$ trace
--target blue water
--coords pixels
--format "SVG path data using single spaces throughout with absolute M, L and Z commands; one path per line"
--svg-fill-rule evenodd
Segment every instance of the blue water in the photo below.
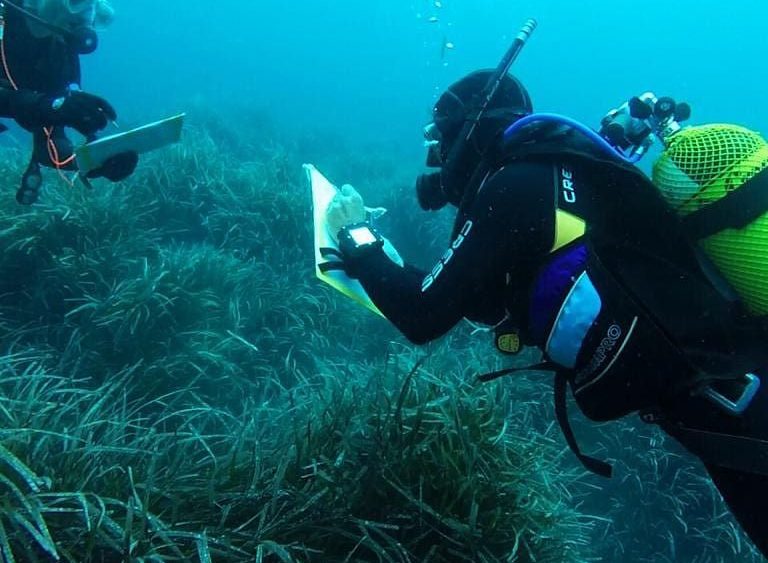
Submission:
M 513 69 L 527 84 L 538 110 L 562 112 L 595 126 L 605 111 L 630 96 L 648 90 L 691 102 L 694 122 L 731 121 L 765 132 L 768 127 L 765 105 L 766 3 L 756 0 L 726 3 L 685 0 L 674 2 L 541 1 L 443 0 L 441 9 L 429 0 L 391 2 L 251 0 L 192 1 L 114 0 L 118 19 L 102 36 L 101 49 L 83 60 L 85 88 L 106 95 L 128 120 L 145 120 L 203 103 L 222 110 L 246 107 L 264 111 L 285 127 L 310 127 L 344 136 L 349 142 L 366 145 L 371 141 L 421 160 L 420 132 L 438 92 L 472 68 L 495 66 L 520 25 L 531 16 L 541 24 Z

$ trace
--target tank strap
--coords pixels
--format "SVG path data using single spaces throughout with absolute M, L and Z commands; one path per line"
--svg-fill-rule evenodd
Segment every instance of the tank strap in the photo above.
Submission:
M 765 168 L 739 187 L 720 199 L 702 207 L 682 219 L 686 232 L 696 240 L 704 239 L 728 228 L 741 229 L 755 220 L 768 211 L 768 168 Z
M 585 468 L 594 473 L 605 478 L 612 478 L 612 466 L 608 463 L 585 454 L 581 451 L 570 423 L 567 412 L 567 396 L 566 392 L 568 383 L 568 378 L 564 371 L 559 371 L 555 373 L 554 390 L 555 415 L 564 437 L 569 448 L 579 460 Z

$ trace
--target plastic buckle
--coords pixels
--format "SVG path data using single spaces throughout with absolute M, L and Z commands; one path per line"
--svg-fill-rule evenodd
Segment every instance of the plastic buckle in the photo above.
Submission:
M 714 389 L 710 384 L 704 387 L 702 391 L 703 396 L 730 414 L 735 415 L 740 415 L 747 409 L 760 387 L 761 383 L 760 378 L 753 374 L 749 373 L 744 375 L 745 382 L 740 396 L 734 400 L 730 399 Z

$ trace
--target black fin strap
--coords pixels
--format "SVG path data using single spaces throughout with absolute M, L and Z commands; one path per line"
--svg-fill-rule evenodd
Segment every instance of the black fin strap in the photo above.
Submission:
M 524 371 L 550 371 L 555 370 L 557 366 L 553 363 L 548 361 L 544 361 L 539 363 L 527 366 L 508 368 L 476 376 L 478 380 L 485 383 L 513 373 Z
M 585 468 L 594 473 L 603 477 L 608 478 L 612 477 L 612 468 L 610 464 L 586 455 L 582 453 L 578 445 L 567 415 L 566 399 L 567 379 L 564 373 L 558 372 L 555 377 L 554 389 L 555 414 L 558 423 L 569 447 Z
M 317 267 L 321 273 L 326 273 L 330 271 L 346 271 L 346 267 L 344 263 L 340 261 L 329 261 L 327 262 L 319 263 Z

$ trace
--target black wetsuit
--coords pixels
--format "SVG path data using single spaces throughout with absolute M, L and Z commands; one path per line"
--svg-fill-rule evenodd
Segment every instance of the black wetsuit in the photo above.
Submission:
M 62 39 L 54 35 L 41 38 L 36 37 L 32 34 L 24 17 L 14 9 L 6 8 L 3 47 L 5 55 L 5 64 L 0 65 L 0 117 L 17 118 L 12 101 L 14 86 L 22 90 L 30 90 L 55 98 L 66 95 L 71 85 L 80 85 L 81 75 L 79 55 L 73 52 Z M 39 127 L 32 126 L 21 120 L 17 120 L 21 126 L 34 134 L 34 160 L 44 165 L 51 166 L 46 143 L 48 138 Z M 59 159 L 67 159 L 72 152 L 72 147 L 63 130 L 60 126 L 53 131 L 52 136 L 56 144 Z
M 546 349 L 554 317 L 562 310 L 552 304 L 574 288 L 574 282 L 589 254 L 598 256 L 604 272 L 601 289 L 619 289 L 612 298 L 603 298 L 601 313 L 590 331 L 595 333 L 602 317 L 610 317 L 612 308 L 625 309 L 616 315 L 638 320 L 623 352 L 608 356 L 618 377 L 628 377 L 629 387 L 605 385 L 606 393 L 644 393 L 634 382 L 654 379 L 663 386 L 693 365 L 714 374 L 753 366 L 754 360 L 728 365 L 739 351 L 739 333 L 728 320 L 733 313 L 731 305 L 712 289 L 672 214 L 649 186 L 632 186 L 621 173 L 585 163 L 584 159 L 539 157 L 514 160 L 490 172 L 473 202 L 458 215 L 453 243 L 430 274 L 410 266 L 400 267 L 379 252 L 360 258 L 353 270 L 376 306 L 410 340 L 420 345 L 446 333 L 463 318 L 493 326 L 509 316 L 518 324 L 524 343 Z M 768 555 L 768 521 L 757 517 L 768 497 L 768 477 L 708 465 L 713 478 L 747 532 L 762 551 Z M 690 425 L 705 424 L 716 430 L 768 437 L 768 385 L 764 385 L 745 418 L 738 420 L 722 413 L 709 402 L 678 394 L 669 413 Z M 552 254 L 558 207 L 588 218 L 587 235 Z M 606 339 L 588 333 L 582 342 L 572 374 L 601 359 Z M 582 260 L 574 271 L 572 262 L 550 290 L 541 286 L 551 282 L 551 265 L 566 255 Z M 609 419 L 626 414 L 621 408 L 614 412 L 600 403 L 590 417 Z M 564 184 L 564 174 L 572 181 Z M 630 397 L 626 406 L 634 406 Z

